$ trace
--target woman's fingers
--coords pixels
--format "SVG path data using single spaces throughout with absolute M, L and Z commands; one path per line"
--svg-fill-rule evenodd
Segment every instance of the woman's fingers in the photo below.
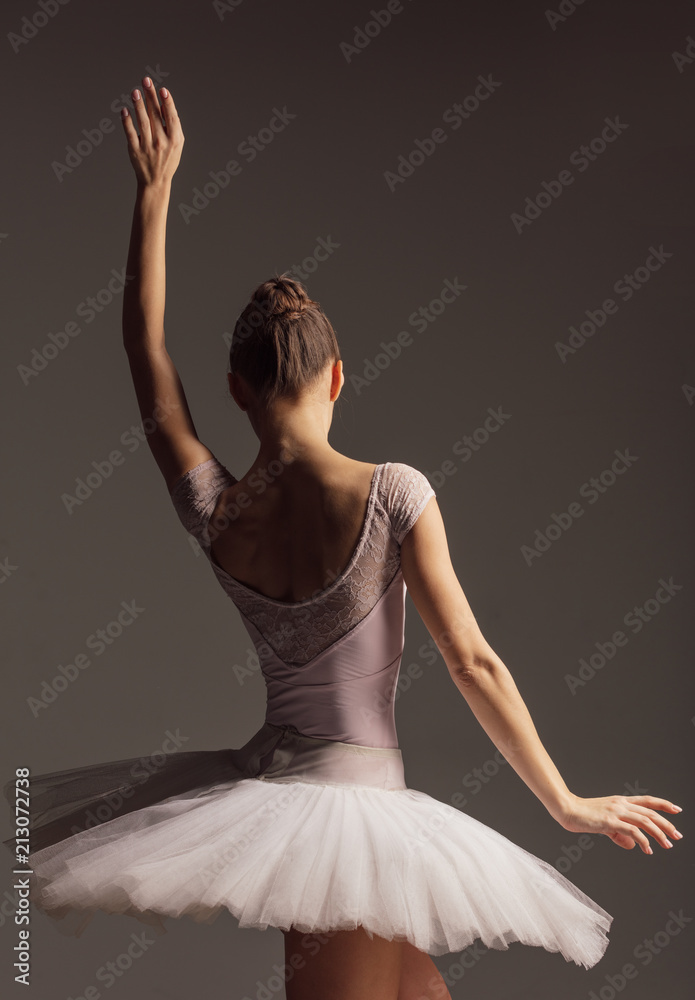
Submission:
M 677 840 L 682 838 L 682 834 L 677 829 L 670 819 L 662 816 L 658 813 L 654 811 L 654 808 L 643 805 L 631 798 L 627 799 L 631 804 L 631 809 L 647 817 L 657 825 L 661 831 Z M 657 802 L 662 800 L 652 800 Z
M 166 136 L 175 144 L 183 144 L 183 135 L 179 118 L 172 95 L 166 88 L 161 88 L 161 105 L 156 92 L 156 90 L 149 77 L 144 77 L 143 82 L 143 97 L 136 101 L 135 94 L 140 94 L 138 90 L 133 91 L 134 106 L 138 117 L 138 123 L 142 126 L 140 134 L 150 140 L 157 136 Z M 148 131 L 144 131 L 146 126 L 150 127 Z M 149 80 L 149 86 L 145 83 Z
M 616 829 L 608 835 L 615 843 L 628 849 L 632 849 L 635 844 L 639 844 L 644 853 L 651 854 L 653 853 L 652 849 L 649 844 L 648 838 L 637 828 L 626 823 L 622 822 L 617 824 Z
M 125 117 L 122 112 L 121 118 L 125 131 L 131 157 L 135 155 L 139 148 L 139 137 L 132 118 L 125 108 Z
M 610 825 L 613 828 L 608 831 L 609 837 L 616 843 L 631 850 L 635 845 L 639 845 L 643 852 L 651 855 L 653 852 L 647 836 L 640 828 L 643 822 L 643 817 L 635 815 L 633 820 L 629 813 L 622 813 L 620 817 L 616 817 Z
M 663 830 L 648 816 L 630 810 L 625 816 L 626 821 L 631 822 L 636 826 L 647 832 L 664 847 L 669 848 L 673 846 Z
M 151 79 L 147 76 L 143 81 L 142 93 L 138 88 L 132 91 L 134 114 L 132 119 L 125 107 L 122 111 L 122 119 L 128 140 L 129 152 L 139 183 L 145 185 L 170 181 L 180 161 L 184 139 L 177 111 L 170 93 L 166 88 L 161 88 L 161 107 Z
M 609 838 L 618 846 L 622 847 L 629 850 L 634 849 L 635 845 L 635 842 L 632 836 L 618 831 L 613 831 L 612 833 L 608 833 Z
M 625 796 L 621 794 L 590 799 L 578 798 L 565 828 L 577 832 L 599 832 L 605 834 L 617 845 L 630 850 L 637 844 L 645 854 L 653 854 L 647 834 L 665 849 L 673 847 L 668 835 L 679 841 L 682 836 L 668 817 L 661 815 L 656 809 L 672 812 L 679 812 L 680 808 L 667 800 L 651 796 Z
M 135 115 L 139 129 L 140 138 L 143 143 L 151 139 L 152 133 L 150 122 L 146 106 L 141 93 L 136 87 L 131 93 Z
M 166 128 L 166 133 L 174 144 L 183 144 L 184 138 L 178 113 L 171 93 L 165 88 L 160 88 L 160 96 L 161 100 L 160 105 Z
M 164 131 L 165 125 L 157 96 L 155 87 L 150 77 L 143 77 L 143 90 L 145 97 L 145 103 L 147 111 L 152 135 L 154 135 Z
M 616 825 L 613 832 L 618 835 L 633 836 L 635 843 L 639 844 L 645 853 L 653 853 L 644 830 L 666 849 L 673 846 L 667 835 L 669 833 L 676 839 L 680 839 L 682 835 L 668 818 L 661 816 L 655 809 L 679 811 L 675 805 L 667 800 L 651 796 L 616 796 L 614 800 L 619 807 L 625 805 L 620 810 L 620 823 Z M 630 830 L 626 827 L 627 823 L 633 824 Z M 614 842 L 618 842 L 613 836 Z
M 626 796 L 628 801 L 649 807 L 653 809 L 659 809 L 671 812 L 678 812 L 682 811 L 680 807 L 665 799 L 647 795 L 640 795 L 636 796 Z

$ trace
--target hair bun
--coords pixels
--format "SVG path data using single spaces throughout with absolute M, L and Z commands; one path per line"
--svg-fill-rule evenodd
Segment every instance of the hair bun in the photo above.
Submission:
M 279 316 L 283 315 L 300 316 L 307 312 L 314 304 L 301 284 L 296 280 L 289 277 L 276 275 L 258 287 L 254 293 L 253 300 L 262 304 L 266 315 Z
M 318 301 L 314 301 L 300 282 L 288 274 L 275 273 L 252 291 L 250 299 L 235 323 L 229 354 L 230 372 L 238 374 L 248 385 L 260 404 L 267 407 L 280 398 L 294 399 L 317 385 L 317 380 L 329 364 L 335 365 L 341 358 L 335 332 Z

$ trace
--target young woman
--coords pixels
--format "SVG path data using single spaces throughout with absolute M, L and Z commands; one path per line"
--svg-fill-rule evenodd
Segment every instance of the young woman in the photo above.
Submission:
M 667 848 L 680 834 L 658 811 L 681 811 L 666 799 L 645 795 L 583 798 L 570 791 L 545 750 L 509 671 L 482 635 L 451 565 L 445 531 L 434 492 L 423 474 L 405 463 L 356 461 L 337 452 L 327 443 L 333 409 L 345 379 L 338 344 L 327 317 L 296 280 L 278 275 L 259 285 L 236 324 L 230 352 L 229 390 L 261 442 L 251 470 L 237 480 L 199 439 L 164 338 L 165 227 L 172 178 L 180 159 L 184 138 L 172 95 L 144 78 L 143 95 L 133 92 L 136 121 L 126 115 L 122 124 L 138 184 L 124 298 L 124 342 L 150 447 L 184 527 L 198 540 L 218 580 L 236 605 L 257 648 L 269 698 L 263 727 L 242 749 L 175 753 L 141 783 L 130 759 L 34 777 L 33 901 L 55 918 L 82 911 L 78 933 L 97 908 L 153 921 L 184 914 L 209 923 L 226 907 L 245 927 L 279 927 L 285 934 L 287 995 L 290 1000 L 407 1000 L 450 996 L 430 956 L 459 951 L 478 939 L 496 949 L 515 941 L 543 947 L 589 968 L 604 954 L 612 916 L 549 865 L 463 812 L 406 786 L 394 722 L 395 685 L 403 649 L 406 585 L 445 662 L 453 682 L 488 735 L 563 830 L 606 835 L 619 847 L 653 853 L 647 834 Z

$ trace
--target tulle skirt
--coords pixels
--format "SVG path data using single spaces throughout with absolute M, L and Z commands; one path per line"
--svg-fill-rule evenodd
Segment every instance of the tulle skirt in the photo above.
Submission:
M 505 949 L 514 941 L 543 948 L 590 969 L 607 949 L 611 916 L 556 869 L 471 816 L 405 784 L 401 750 L 366 747 L 303 736 L 292 726 L 265 724 L 241 749 L 164 753 L 161 761 L 145 769 L 140 757 L 31 777 L 30 901 L 65 933 L 79 936 L 97 910 L 128 915 L 164 930 L 163 918 L 187 916 L 208 925 L 225 909 L 244 927 L 322 932 L 363 927 L 369 936 L 408 941 L 431 956 L 461 951 L 479 938 L 488 948 Z M 7 798 L 14 795 L 13 781 L 4 786 Z

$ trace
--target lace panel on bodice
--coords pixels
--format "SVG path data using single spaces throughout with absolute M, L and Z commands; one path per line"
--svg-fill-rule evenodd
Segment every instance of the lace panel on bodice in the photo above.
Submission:
M 403 463 L 383 463 L 375 469 L 362 532 L 348 565 L 334 581 L 316 595 L 299 602 L 282 602 L 260 594 L 235 579 L 211 559 L 209 522 L 220 493 L 237 481 L 215 457 L 193 468 L 177 481 L 171 492 L 172 502 L 186 530 L 196 538 L 207 557 L 220 584 L 241 612 L 258 630 L 283 662 L 299 666 L 305 664 L 348 632 L 372 610 L 400 568 L 400 549 L 402 541 L 431 497 L 436 495 L 424 474 Z

